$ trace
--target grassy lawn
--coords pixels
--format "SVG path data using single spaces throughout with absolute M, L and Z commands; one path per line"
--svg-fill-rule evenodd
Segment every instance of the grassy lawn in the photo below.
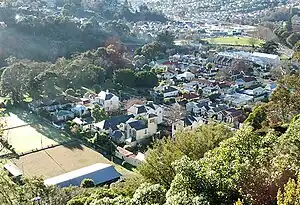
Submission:
M 251 46 L 251 42 L 250 44 L 252 38 L 250 37 L 245 37 L 247 36 L 242 37 L 232 36 L 228 37 L 227 35 L 227 37 L 223 37 L 211 38 L 201 39 L 204 40 L 205 40 L 212 44 L 227 45 L 247 46 Z M 257 39 L 255 41 L 255 46 L 258 46 L 265 41 L 258 39 Z
M 42 121 L 35 115 L 25 110 L 19 109 L 13 109 L 7 111 L 7 115 L 6 120 L 7 125 L 6 126 L 8 129 L 4 131 L 3 136 L 13 147 L 17 153 L 29 151 L 35 149 L 39 149 L 44 148 L 51 145 L 56 145 L 71 141 L 71 137 L 65 134 L 59 130 L 53 127 Z

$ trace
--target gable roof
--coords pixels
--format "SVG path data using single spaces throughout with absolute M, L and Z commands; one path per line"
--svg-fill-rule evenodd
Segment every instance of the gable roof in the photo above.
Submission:
M 244 76 L 242 79 L 245 81 L 243 82 L 247 82 L 256 81 L 256 78 L 251 76 Z
M 109 164 L 98 163 L 92 165 L 63 174 L 49 179 L 46 179 L 44 182 L 45 185 L 56 185 L 60 187 L 67 187 L 71 185 L 76 186 L 80 186 L 82 180 L 88 178 L 93 180 L 96 185 L 100 184 L 120 178 L 121 175 L 117 172 L 113 166 Z
M 103 100 L 108 100 L 112 99 L 115 95 L 107 91 L 102 91 L 97 95 Z
M 239 109 L 239 110 L 234 108 L 230 108 L 226 110 L 226 112 L 227 114 L 233 116 L 231 117 L 235 117 L 243 115 L 243 111 Z
M 122 123 L 124 123 L 128 121 L 129 119 L 134 118 L 134 115 L 133 114 L 129 115 L 124 115 L 111 117 L 110 119 L 106 120 L 104 120 L 93 125 L 101 129 L 108 130 L 110 127 L 112 130 L 116 130 L 118 129 L 117 126 L 118 125 Z
M 136 109 L 136 114 L 146 113 L 147 111 L 146 107 L 143 105 L 134 105 Z
M 218 106 L 211 109 L 215 112 L 219 112 L 227 109 L 228 107 L 225 105 L 218 105 Z
M 165 93 L 171 92 L 178 91 L 176 88 L 169 86 L 167 87 L 165 87 L 162 92 Z
M 129 122 L 128 125 L 138 131 L 139 130 L 145 129 L 149 127 L 148 126 L 143 120 L 137 120 L 135 121 Z

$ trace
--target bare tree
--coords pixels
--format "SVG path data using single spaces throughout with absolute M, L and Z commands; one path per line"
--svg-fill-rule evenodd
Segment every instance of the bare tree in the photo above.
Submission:
M 146 101 L 146 99 L 144 98 L 132 98 L 130 99 L 125 101 L 124 104 L 124 108 L 127 110 L 128 109 L 135 104 L 139 104 L 141 105 L 145 103 Z
M 166 108 L 165 107 L 164 113 L 165 121 L 169 124 L 171 124 L 179 120 L 180 120 L 186 116 L 186 112 L 185 108 L 181 105 L 177 103 L 176 103 L 172 105 Z
M 250 39 L 249 37 L 248 43 L 254 48 L 258 41 L 257 38 L 256 39 L 253 35 Z

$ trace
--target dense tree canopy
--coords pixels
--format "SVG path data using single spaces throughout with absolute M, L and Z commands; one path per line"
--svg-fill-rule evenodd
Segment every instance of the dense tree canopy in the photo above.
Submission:
M 186 155 L 192 159 L 197 160 L 203 157 L 204 153 L 211 149 L 218 146 L 221 141 L 228 138 L 232 136 L 231 131 L 223 125 L 208 124 L 200 127 L 194 131 L 184 131 L 177 133 L 174 141 L 170 139 L 166 139 L 155 144 L 154 148 L 149 150 L 148 156 L 145 163 L 141 165 L 138 169 L 139 173 L 152 183 L 158 183 L 166 187 L 169 187 L 175 175 L 175 171 L 171 163 L 178 159 L 185 155 Z

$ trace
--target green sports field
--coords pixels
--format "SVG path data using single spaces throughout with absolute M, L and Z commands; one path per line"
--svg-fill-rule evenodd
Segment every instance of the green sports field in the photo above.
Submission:
M 245 37 L 231 36 L 225 36 L 227 37 L 223 37 L 209 38 L 203 39 L 201 40 L 205 40 L 212 44 L 225 45 L 229 45 L 246 46 L 252 46 L 253 42 L 255 46 L 258 46 L 265 41 L 258 39 L 254 39 L 251 37 L 243 36 Z

